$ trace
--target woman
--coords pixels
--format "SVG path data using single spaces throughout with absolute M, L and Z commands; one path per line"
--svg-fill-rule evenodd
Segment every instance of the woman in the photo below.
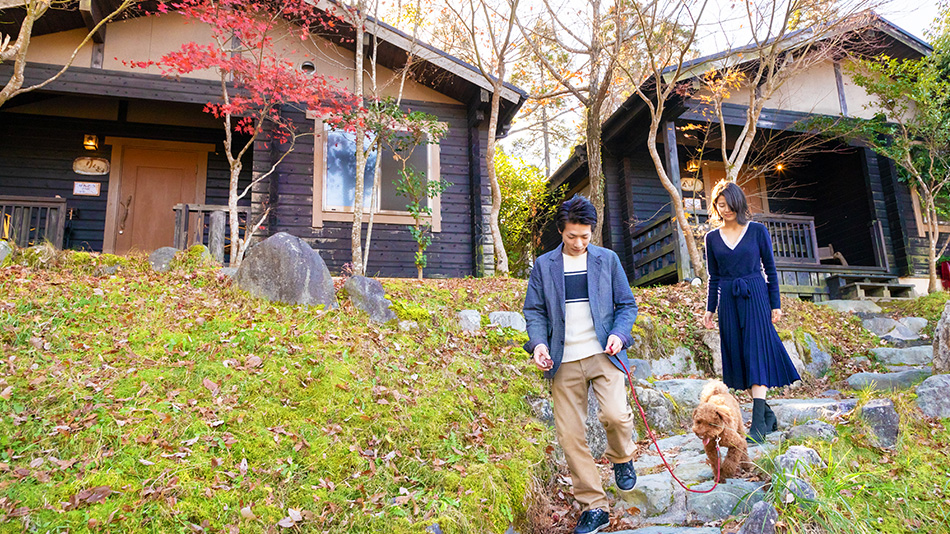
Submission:
M 769 233 L 764 225 L 751 221 L 746 196 L 740 187 L 733 182 L 721 181 L 713 188 L 710 221 L 719 227 L 706 235 L 705 243 L 709 280 L 706 312 L 703 317 L 703 326 L 708 329 L 713 328 L 713 316 L 718 304 L 723 374 L 723 380 L 730 388 L 748 390 L 753 399 L 752 421 L 748 441 L 762 443 L 767 432 L 778 430 L 775 415 L 766 403 L 767 388 L 784 386 L 800 379 L 772 323 L 781 320 L 779 286 Z

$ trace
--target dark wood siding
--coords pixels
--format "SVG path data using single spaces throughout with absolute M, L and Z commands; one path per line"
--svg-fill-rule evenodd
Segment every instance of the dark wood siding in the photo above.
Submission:
M 227 203 L 228 165 L 223 153 L 222 134 L 215 130 L 107 121 L 82 120 L 0 112 L 0 194 L 7 195 L 62 197 L 67 199 L 67 208 L 74 209 L 74 218 L 67 222 L 66 247 L 97 251 L 102 250 L 109 176 L 81 176 L 72 171 L 72 161 L 79 156 L 94 156 L 111 159 L 111 146 L 103 144 L 106 136 L 208 143 L 215 144 L 219 148 L 208 156 L 208 178 L 206 196 L 206 203 Z M 73 196 L 73 181 L 97 181 L 102 183 L 100 197 Z M 97 134 L 100 141 L 99 150 L 94 152 L 82 149 L 83 134 Z M 250 160 L 240 182 L 245 186 L 250 182 Z
M 908 184 L 898 178 L 898 172 L 896 167 L 891 161 L 890 174 L 894 177 L 891 181 L 895 195 L 896 211 L 902 222 L 901 228 L 904 234 L 904 262 L 901 266 L 905 271 L 901 273 L 907 276 L 922 277 L 929 277 L 928 254 L 929 241 L 926 234 L 922 235 L 917 223 L 916 215 L 913 207 L 912 192 Z M 950 236 L 942 234 L 938 242 L 937 253 L 939 254 L 940 248 L 946 245 Z
M 452 183 L 441 198 L 442 232 L 433 235 L 433 241 L 427 251 L 428 265 L 424 273 L 428 277 L 457 277 L 473 275 L 473 209 L 469 162 L 469 135 L 467 129 L 467 111 L 462 107 L 414 102 L 408 105 L 413 109 L 434 114 L 449 125 L 448 133 L 440 144 L 440 158 L 441 178 Z M 322 228 L 312 228 L 312 212 L 314 177 L 313 137 L 307 136 L 298 141 L 296 148 L 281 164 L 272 181 L 257 185 L 255 199 L 258 213 L 260 203 L 269 198 L 273 212 L 267 232 L 271 234 L 282 231 L 301 237 L 318 250 L 331 271 L 339 273 L 351 259 L 351 223 L 326 221 Z M 416 245 L 405 224 L 374 224 L 367 274 L 375 276 L 410 277 L 417 275 L 414 260 Z M 298 112 L 284 110 L 298 125 L 301 131 L 312 130 L 313 122 Z M 258 159 L 254 172 L 260 172 L 265 166 Z M 254 153 L 266 154 L 268 149 L 262 145 Z
M 669 195 L 660 182 L 655 166 L 645 147 L 630 156 L 624 158 L 623 163 L 624 178 L 632 201 L 632 209 L 627 222 L 634 229 L 651 222 L 659 216 L 670 213 L 671 204 Z M 662 146 L 657 148 L 662 152 Z

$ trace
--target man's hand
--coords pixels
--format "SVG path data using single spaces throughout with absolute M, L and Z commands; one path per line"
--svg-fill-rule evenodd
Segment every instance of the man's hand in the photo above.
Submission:
M 713 321 L 713 312 L 706 311 L 703 316 L 702 320 L 702 324 L 704 328 L 709 329 L 713 329 L 715 325 Z
M 535 364 L 540 370 L 545 371 L 550 370 L 553 366 L 553 361 L 550 356 L 549 351 L 547 346 L 543 344 L 539 344 L 535 346 L 533 353 L 533 360 Z
M 773 324 L 778 322 L 782 319 L 783 315 L 783 313 L 781 309 L 773 309 L 772 312 L 771 316 L 772 315 L 771 319 Z
M 616 335 L 610 335 L 608 338 L 606 347 L 605 348 L 605 352 L 609 355 L 614 355 L 623 349 L 623 341 Z

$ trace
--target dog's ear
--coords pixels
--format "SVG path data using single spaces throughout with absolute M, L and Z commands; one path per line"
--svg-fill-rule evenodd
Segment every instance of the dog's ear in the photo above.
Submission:
M 724 424 L 728 425 L 733 420 L 733 416 L 732 411 L 729 407 L 721 405 L 716 405 L 715 410 L 717 415 Z

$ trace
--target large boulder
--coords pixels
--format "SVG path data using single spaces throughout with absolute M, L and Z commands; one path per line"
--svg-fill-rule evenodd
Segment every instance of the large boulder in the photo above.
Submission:
M 157 272 L 166 272 L 170 269 L 174 259 L 179 250 L 173 247 L 161 247 L 150 254 L 148 260 L 153 270 Z
M 946 374 L 930 376 L 916 388 L 917 400 L 917 404 L 921 411 L 928 417 L 941 418 L 950 418 L 950 375 Z
M 236 285 L 258 298 L 291 304 L 322 305 L 328 308 L 336 308 L 337 304 L 333 282 L 329 271 L 319 254 L 300 238 L 280 231 L 249 249 L 234 278 Z
M 874 399 L 862 406 L 860 411 L 859 416 L 868 426 L 872 436 L 872 441 L 876 446 L 887 449 L 891 449 L 896 445 L 900 428 L 899 417 L 893 403 L 890 399 Z
M 397 319 L 396 315 L 391 308 L 391 303 L 386 297 L 385 291 L 380 282 L 374 279 L 358 275 L 348 277 L 344 285 L 348 298 L 358 308 L 368 313 L 372 322 L 384 323 Z
M 936 326 L 934 331 L 933 350 L 933 369 L 935 374 L 941 374 L 950 373 L 950 301 L 948 301 Z

